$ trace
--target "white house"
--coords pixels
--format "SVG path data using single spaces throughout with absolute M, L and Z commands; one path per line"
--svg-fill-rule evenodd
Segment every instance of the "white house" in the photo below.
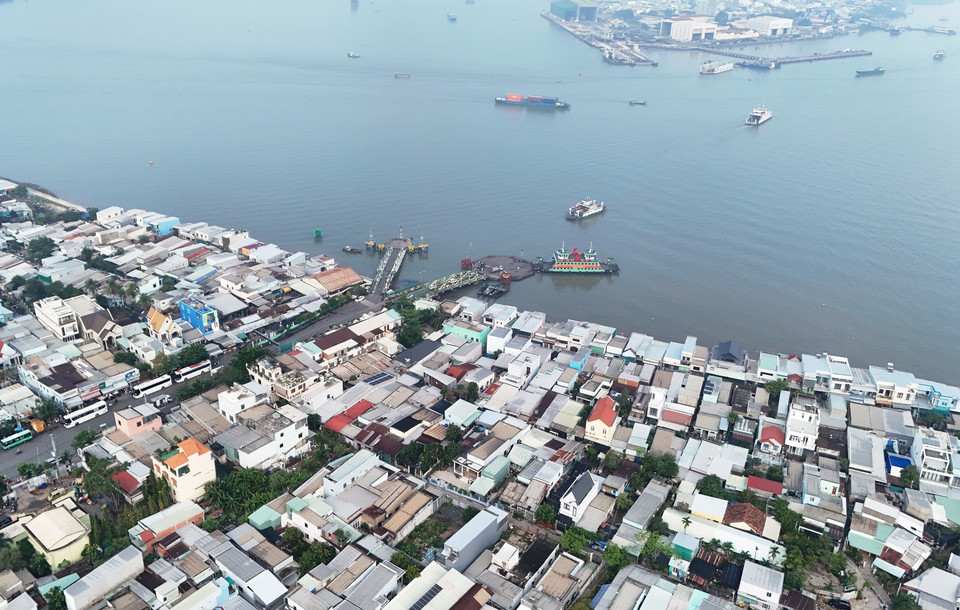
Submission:
M 586 424 L 586 430 L 585 439 L 596 442 L 609 447 L 616 430 L 619 417 L 616 403 L 608 396 L 604 396 L 597 403 L 588 418 Z
M 560 514 L 569 518 L 576 524 L 580 521 L 591 501 L 598 495 L 603 482 L 603 478 L 593 475 L 589 472 L 584 472 L 570 487 L 561 499 L 560 504 Z
M 787 423 L 786 438 L 786 445 L 789 452 L 800 456 L 806 451 L 815 451 L 819 430 L 820 423 L 819 412 L 816 406 L 802 397 L 796 397 L 790 406 Z
M 744 566 L 737 594 L 737 600 L 751 607 L 759 608 L 763 610 L 778 610 L 779 602 L 783 587 L 784 573 L 761 565 L 747 559 Z

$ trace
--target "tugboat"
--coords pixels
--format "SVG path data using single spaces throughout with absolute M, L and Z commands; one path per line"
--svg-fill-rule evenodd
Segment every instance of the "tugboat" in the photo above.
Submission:
M 856 70 L 856 76 L 860 77 L 863 76 L 870 76 L 883 75 L 885 72 L 885 68 L 881 66 L 875 67 L 877 68 L 866 70 Z
M 542 257 L 538 257 L 535 269 L 540 272 L 574 274 L 584 273 L 593 274 L 610 274 L 619 272 L 619 265 L 611 258 L 607 258 L 605 262 L 601 262 L 590 244 L 588 252 L 581 252 L 575 248 L 571 251 L 567 251 L 564 244 L 554 253 L 554 257 L 548 261 L 544 261 Z
M 749 126 L 758 126 L 772 118 L 772 111 L 763 106 L 761 106 L 754 109 L 746 119 L 745 124 Z
M 346 246 L 343 248 L 343 252 L 350 254 L 360 254 L 361 250 L 354 248 L 350 246 Z
M 602 201 L 598 203 L 595 199 L 591 200 L 585 199 L 568 208 L 567 220 L 583 220 L 597 214 L 599 214 L 605 211 L 605 207 Z
M 933 58 L 936 60 L 943 60 L 945 55 L 945 53 L 943 49 L 938 49 L 935 53 Z
M 353 51 L 349 51 L 347 54 L 347 57 L 353 59 L 361 57 L 357 53 Z

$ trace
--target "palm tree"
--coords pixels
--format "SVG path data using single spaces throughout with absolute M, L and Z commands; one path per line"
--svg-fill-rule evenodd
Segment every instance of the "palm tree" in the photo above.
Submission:
M 685 532 L 692 521 L 691 520 L 689 516 L 684 516 L 682 520 L 681 520 L 683 525 L 684 531 Z
M 778 547 L 774 546 L 769 550 L 770 560 L 771 562 L 775 562 L 780 552 Z
M 89 277 L 84 284 L 84 289 L 92 295 L 95 295 L 99 287 L 99 285 L 96 281 Z
M 107 283 L 107 289 L 110 294 L 114 296 L 121 296 L 121 285 L 116 278 L 110 278 Z
M 146 312 L 151 308 L 152 304 L 152 298 L 148 295 L 144 294 L 140 295 L 137 301 L 137 306 Z

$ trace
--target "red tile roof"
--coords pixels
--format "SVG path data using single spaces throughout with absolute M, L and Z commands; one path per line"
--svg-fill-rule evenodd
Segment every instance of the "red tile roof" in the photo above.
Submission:
M 338 267 L 309 276 L 318 282 L 329 292 L 334 292 L 350 286 L 363 283 L 363 279 L 358 273 L 351 268 L 347 267 Z
M 605 396 L 599 400 L 588 418 L 587 422 L 596 421 L 602 421 L 607 427 L 612 427 L 616 419 L 617 413 L 616 405 L 612 398 Z
M 766 520 L 765 513 L 752 504 L 748 503 L 729 503 L 723 519 L 723 523 L 729 525 L 731 524 L 742 523 L 746 525 L 758 535 L 762 535 Z
M 690 424 L 692 421 L 692 415 L 678 412 L 665 408 L 663 411 L 663 415 L 662 419 L 667 422 L 682 424 Z
M 783 445 L 785 441 L 785 436 L 784 431 L 777 427 L 770 425 L 771 426 L 766 426 L 762 429 L 760 437 L 761 442 L 772 440 L 781 445 Z
M 129 494 L 135 491 L 141 484 L 138 480 L 126 471 L 122 471 L 112 476 L 111 479 L 117 483 L 125 493 Z
M 783 488 L 783 484 L 751 475 L 748 477 L 747 488 L 782 496 Z

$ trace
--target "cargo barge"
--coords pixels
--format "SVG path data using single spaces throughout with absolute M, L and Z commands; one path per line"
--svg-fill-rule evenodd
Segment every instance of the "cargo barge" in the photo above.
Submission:
M 571 251 L 567 251 L 564 244 L 555 252 L 554 257 L 546 262 L 542 257 L 538 257 L 536 265 L 536 271 L 547 273 L 562 273 L 569 274 L 573 273 L 604 274 L 619 273 L 619 265 L 611 258 L 607 258 L 603 263 L 599 260 L 591 245 L 588 251 L 582 252 L 575 248 Z
M 496 104 L 515 105 L 539 108 L 556 109 L 569 109 L 571 105 L 555 97 L 531 96 L 525 97 L 519 94 L 508 94 L 508 96 L 495 98 Z

